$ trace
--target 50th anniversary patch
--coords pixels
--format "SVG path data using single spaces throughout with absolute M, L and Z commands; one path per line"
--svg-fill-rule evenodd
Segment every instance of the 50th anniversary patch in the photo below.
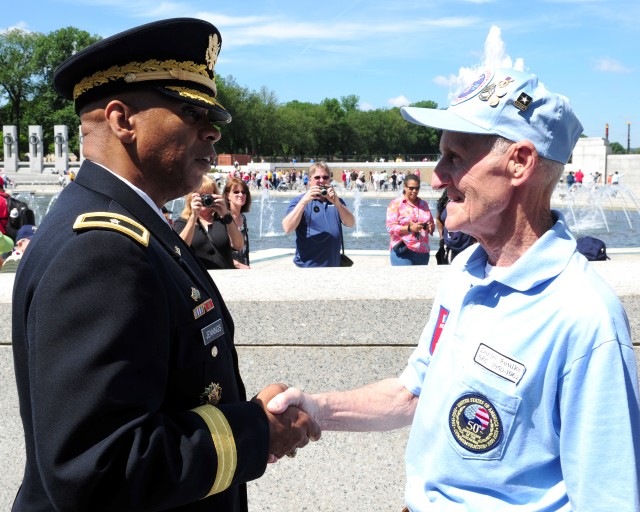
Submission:
M 499 443 L 502 437 L 502 423 L 497 411 L 491 402 L 481 394 L 467 394 L 460 397 L 452 406 L 449 420 L 451 432 L 460 446 L 474 453 L 483 453 L 491 450 Z

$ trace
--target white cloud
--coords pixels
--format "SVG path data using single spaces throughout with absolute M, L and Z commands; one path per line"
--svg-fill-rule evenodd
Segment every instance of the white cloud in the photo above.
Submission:
M 606 58 L 596 58 L 592 59 L 594 63 L 594 69 L 601 72 L 612 73 L 628 73 L 632 71 L 631 69 L 625 66 L 621 63 L 614 59 L 605 57 Z
M 374 110 L 375 108 L 375 106 L 369 103 L 365 102 L 360 102 L 359 105 L 359 109 L 362 111 L 367 111 Z
M 12 26 L 5 28 L 0 28 L 0 33 L 4 33 L 8 32 L 12 30 L 20 30 L 26 32 L 32 32 L 26 27 L 28 27 L 28 23 L 23 21 Z
M 393 98 L 387 99 L 387 103 L 395 107 L 399 107 L 411 105 L 411 101 L 403 95 Z
M 443 87 L 450 88 L 455 86 L 457 82 L 458 77 L 454 75 L 449 75 L 449 77 L 441 76 L 437 76 L 432 80 L 434 84 Z
M 425 28 L 465 28 L 478 22 L 477 18 L 465 17 L 452 17 L 416 20 L 399 20 L 377 21 L 374 25 L 370 21 L 354 22 L 342 22 L 338 21 L 333 23 L 301 21 L 296 19 L 280 17 L 235 17 L 218 14 L 214 12 L 198 12 L 196 17 L 210 21 L 221 30 L 226 47 L 233 46 L 263 46 L 272 42 L 291 41 L 301 41 L 314 46 L 321 42 L 330 42 L 334 43 L 375 40 L 380 42 L 380 37 L 385 35 L 413 33 L 424 33 Z M 370 48 L 378 48 L 375 44 Z

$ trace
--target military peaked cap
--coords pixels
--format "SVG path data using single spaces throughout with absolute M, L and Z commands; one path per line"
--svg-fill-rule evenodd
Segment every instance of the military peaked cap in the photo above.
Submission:
M 221 36 L 216 27 L 203 20 L 187 18 L 176 18 L 149 23 L 114 35 L 91 45 L 63 62 L 54 73 L 54 85 L 56 90 L 66 98 L 75 101 L 76 113 L 92 101 L 120 92 L 144 88 L 152 88 L 175 99 L 208 109 L 210 119 L 214 122 L 223 124 L 231 121 L 231 116 L 216 99 L 217 93 L 214 70 L 221 45 Z

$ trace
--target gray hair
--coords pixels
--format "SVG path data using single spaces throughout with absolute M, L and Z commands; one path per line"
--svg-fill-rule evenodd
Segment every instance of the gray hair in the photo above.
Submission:
M 554 187 L 563 175 L 565 166 L 561 163 L 556 161 L 541 157 L 539 157 L 538 166 L 539 171 L 547 178 L 544 182 L 546 185 Z M 493 135 L 488 137 L 486 142 L 491 152 L 498 154 L 504 154 L 514 142 L 498 135 Z

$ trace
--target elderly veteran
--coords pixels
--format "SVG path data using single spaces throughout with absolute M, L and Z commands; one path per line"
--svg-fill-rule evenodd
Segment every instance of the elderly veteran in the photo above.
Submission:
M 360 431 L 390 429 L 412 424 L 406 454 L 406 504 L 409 511 L 639 511 L 640 413 L 637 370 L 627 317 L 617 297 L 580 253 L 562 215 L 550 208 L 550 198 L 583 128 L 566 98 L 549 91 L 535 76 L 509 69 L 487 69 L 454 99 L 449 109 L 402 108 L 402 115 L 409 121 L 443 130 L 440 145 L 442 156 L 434 170 L 431 186 L 448 192 L 446 229 L 470 234 L 479 241 L 456 256 L 433 303 L 430 317 L 403 374 L 356 390 L 308 395 L 291 388 L 270 403 L 272 412 L 282 411 L 289 403 L 301 406 L 326 429 Z
M 16 276 L 13 309 L 13 347 L 27 462 L 23 482 L 13 506 L 14 511 L 74 510 L 81 511 L 118 510 L 242 511 L 247 509 L 245 482 L 262 476 L 268 460 L 290 454 L 319 434 L 310 417 L 293 407 L 280 417 L 266 412 L 266 401 L 285 386 L 270 385 L 248 402 L 238 368 L 233 321 L 211 277 L 162 216 L 162 204 L 197 189 L 215 157 L 214 143 L 221 137 L 216 125 L 230 122 L 231 116 L 216 99 L 214 69 L 221 42 L 219 31 L 209 23 L 194 19 L 170 19 L 141 26 L 107 38 L 72 56 L 55 71 L 54 86 L 66 98 L 73 99 L 82 124 L 85 162 L 40 226 Z

